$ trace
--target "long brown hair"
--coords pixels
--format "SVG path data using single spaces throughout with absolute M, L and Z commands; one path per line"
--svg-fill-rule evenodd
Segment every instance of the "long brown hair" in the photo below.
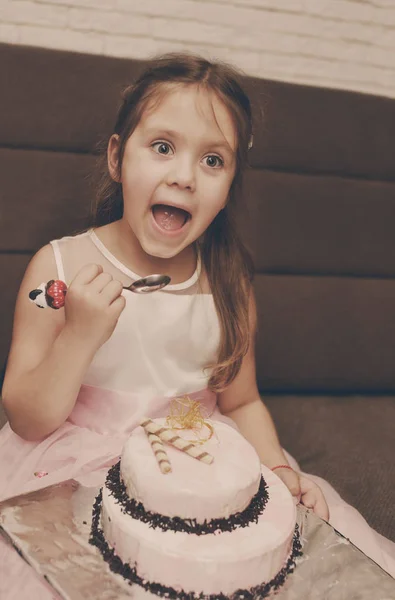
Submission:
M 186 53 L 170 53 L 153 59 L 134 84 L 126 88 L 123 94 L 123 102 L 119 110 L 113 133 L 119 135 L 119 170 L 122 163 L 126 142 L 137 126 L 148 103 L 160 96 L 166 86 L 177 84 L 202 86 L 215 94 L 222 100 L 232 116 L 237 134 L 236 169 L 226 207 L 220 211 L 198 242 L 202 259 L 202 265 L 206 272 L 220 322 L 221 334 L 217 362 L 206 367 L 212 370 L 208 385 L 213 391 L 223 391 L 237 375 L 250 343 L 249 306 L 253 268 L 252 258 L 237 233 L 236 220 L 236 211 L 241 189 L 243 172 L 247 164 L 247 156 L 252 134 L 252 119 L 250 103 L 240 83 L 241 75 L 234 67 L 219 61 L 213 62 L 198 56 Z M 95 225 L 103 225 L 120 219 L 123 214 L 122 184 L 112 179 L 108 171 L 106 153 L 102 154 L 99 168 L 101 174 L 97 192 L 95 211 Z

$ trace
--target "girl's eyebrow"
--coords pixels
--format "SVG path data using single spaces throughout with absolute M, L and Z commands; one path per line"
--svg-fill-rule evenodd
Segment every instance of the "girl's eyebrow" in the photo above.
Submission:
M 159 137 L 162 136 L 180 140 L 184 140 L 184 136 L 178 132 L 174 130 L 169 129 L 153 128 L 147 128 L 145 133 L 149 136 L 154 135 Z M 204 144 L 205 146 L 222 150 L 229 154 L 233 157 L 234 152 L 227 142 L 221 139 L 215 139 L 217 140 L 212 140 Z

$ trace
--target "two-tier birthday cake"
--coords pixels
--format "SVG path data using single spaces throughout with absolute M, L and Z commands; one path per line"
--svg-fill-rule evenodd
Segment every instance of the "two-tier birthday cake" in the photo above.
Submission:
M 301 553 L 296 521 L 296 508 L 289 490 L 273 472 L 261 465 L 255 450 L 236 429 L 222 421 L 210 421 L 208 439 L 197 439 L 193 429 L 172 428 L 166 419 L 146 420 L 132 434 L 124 447 L 120 461 L 110 469 L 105 485 L 96 500 L 93 512 L 91 543 L 97 546 L 113 571 L 151 592 L 167 598 L 196 598 L 204 596 L 215 598 L 261 598 L 282 584 L 287 574 L 294 569 L 296 557 Z

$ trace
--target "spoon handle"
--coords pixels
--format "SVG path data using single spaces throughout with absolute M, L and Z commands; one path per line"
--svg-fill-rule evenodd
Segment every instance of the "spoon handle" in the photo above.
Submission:
M 59 309 L 63 307 L 65 303 L 65 298 L 67 291 L 67 284 L 60 280 L 51 280 L 46 283 L 41 283 L 36 289 L 29 291 L 29 299 L 40 308 L 48 308 Z M 136 293 L 144 293 L 153 292 L 167 285 L 170 281 L 170 277 L 162 275 L 154 275 L 139 279 L 128 286 L 123 286 L 122 290 L 127 290 Z

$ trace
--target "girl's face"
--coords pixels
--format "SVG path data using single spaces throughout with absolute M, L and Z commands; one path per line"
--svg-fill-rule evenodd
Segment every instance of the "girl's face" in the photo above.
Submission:
M 164 259 L 176 256 L 201 236 L 218 213 L 226 204 L 231 184 L 235 174 L 237 138 L 235 127 L 228 109 L 215 95 L 191 85 L 171 88 L 158 102 L 149 104 L 138 125 L 126 143 L 120 178 L 122 184 L 124 204 L 123 221 L 141 249 L 148 255 Z M 117 159 L 118 137 L 113 135 L 109 148 L 109 165 L 113 175 Z

